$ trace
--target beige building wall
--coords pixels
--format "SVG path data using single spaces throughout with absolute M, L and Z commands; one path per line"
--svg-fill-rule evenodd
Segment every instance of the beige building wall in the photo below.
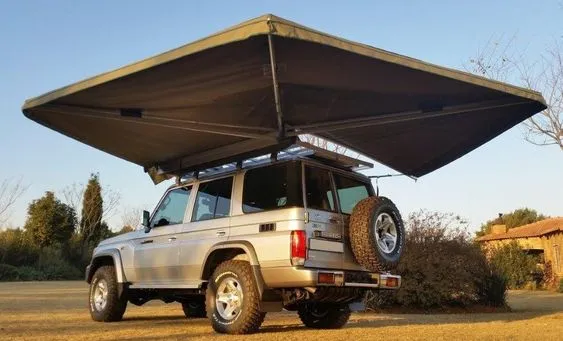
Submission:
M 563 277 L 563 233 L 555 233 L 542 236 L 541 240 L 544 246 L 544 256 L 546 261 L 550 261 L 552 265 L 553 270 L 557 277 Z

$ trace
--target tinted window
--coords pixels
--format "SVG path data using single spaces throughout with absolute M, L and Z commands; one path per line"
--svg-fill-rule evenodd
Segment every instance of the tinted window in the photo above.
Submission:
M 243 195 L 243 212 L 247 213 L 286 207 L 302 206 L 301 177 L 301 170 L 300 163 L 296 162 L 289 162 L 287 163 L 279 164 L 247 171 L 245 175 Z
M 334 176 L 337 192 L 341 208 L 342 213 L 350 214 L 357 203 L 370 195 L 368 185 L 360 181 L 340 175 L 335 173 Z
M 212 181 L 200 183 L 192 217 L 192 221 L 200 221 L 230 216 L 230 209 L 231 195 L 233 178 L 229 177 Z
M 179 188 L 169 191 L 165 198 L 163 200 L 153 216 L 151 223 L 151 227 L 170 225 L 183 223 L 186 208 L 191 190 L 191 186 L 189 187 L 185 187 Z
M 328 211 L 335 211 L 334 199 L 332 189 L 329 172 L 320 168 L 306 167 L 305 172 L 306 199 L 308 208 L 318 209 Z

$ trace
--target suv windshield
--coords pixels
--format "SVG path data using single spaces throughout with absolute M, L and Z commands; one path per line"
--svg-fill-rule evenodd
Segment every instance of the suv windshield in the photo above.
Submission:
M 343 176 L 335 172 L 334 174 L 334 178 L 336 186 L 338 198 L 340 203 L 342 213 L 350 214 L 357 203 L 362 200 L 366 198 L 370 195 L 370 191 L 368 185 L 365 183 L 355 179 Z
M 301 186 L 301 168 L 299 162 L 286 162 L 288 163 L 277 164 L 265 167 L 248 170 L 245 175 L 244 179 L 243 202 L 243 212 L 248 213 L 287 207 L 303 206 Z
M 184 216 L 191 190 L 191 186 L 187 187 L 183 187 L 170 190 L 156 211 L 152 219 L 151 227 L 179 224 L 183 223 Z

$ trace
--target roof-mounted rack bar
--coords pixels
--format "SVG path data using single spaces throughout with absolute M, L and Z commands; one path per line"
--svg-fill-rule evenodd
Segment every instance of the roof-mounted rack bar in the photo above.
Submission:
M 216 166 L 194 170 L 175 175 L 183 182 L 202 177 L 209 177 L 232 172 L 242 169 L 283 161 L 297 159 L 313 159 L 338 168 L 355 171 L 374 167 L 371 163 L 315 146 L 306 142 L 300 141 L 296 141 L 295 143 L 286 148 L 270 153 L 242 159 Z

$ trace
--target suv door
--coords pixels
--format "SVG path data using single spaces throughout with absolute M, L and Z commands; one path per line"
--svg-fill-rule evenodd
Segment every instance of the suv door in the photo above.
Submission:
M 144 285 L 155 284 L 168 284 L 180 280 L 177 233 L 179 233 L 183 223 L 185 214 L 191 191 L 191 186 L 170 189 L 160 202 L 153 214 L 150 223 L 151 230 L 147 233 L 141 233 L 140 238 L 134 239 L 134 265 L 137 284 L 140 283 Z
M 342 241 L 343 223 L 342 216 L 338 211 L 337 202 L 333 188 L 332 178 L 329 170 L 308 165 L 305 165 L 304 174 L 304 183 L 305 203 L 308 216 L 308 221 L 306 225 L 306 229 L 309 240 L 307 260 L 305 262 L 305 267 L 326 268 L 332 268 L 341 269 L 342 265 L 344 248 Z
M 344 242 L 343 265 L 343 269 L 352 270 L 362 270 L 362 268 L 356 261 L 350 246 L 348 225 L 349 227 L 350 214 L 358 202 L 374 194 L 371 184 L 351 175 L 347 175 L 334 171 L 333 175 L 336 191 L 338 201 L 343 220 L 343 234 Z
M 223 178 L 199 183 L 195 200 L 191 214 L 191 222 L 184 225 L 179 236 L 179 260 L 181 271 L 181 278 L 188 282 L 196 282 L 200 280 L 201 272 L 209 249 L 217 243 L 228 240 L 229 232 L 231 208 L 231 202 L 233 187 L 233 176 Z

